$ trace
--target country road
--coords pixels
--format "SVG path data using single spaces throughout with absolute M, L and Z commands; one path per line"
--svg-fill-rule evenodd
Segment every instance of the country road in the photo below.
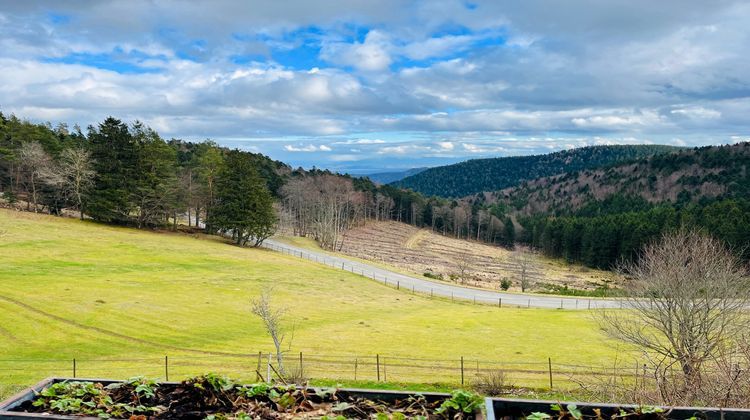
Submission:
M 324 264 L 329 266 L 359 274 L 385 284 L 402 289 L 419 293 L 486 304 L 541 308 L 550 308 L 578 310 L 601 308 L 620 308 L 622 304 L 621 300 L 611 299 L 598 299 L 507 293 L 459 286 L 403 274 L 344 257 L 310 250 L 286 244 L 275 240 L 267 239 L 262 245 L 262 247 Z

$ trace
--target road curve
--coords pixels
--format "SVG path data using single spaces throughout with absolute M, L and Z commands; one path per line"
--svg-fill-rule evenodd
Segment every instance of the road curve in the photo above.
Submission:
M 623 303 L 619 300 L 613 299 L 598 299 L 519 294 L 501 292 L 458 286 L 402 274 L 341 256 L 335 256 L 322 252 L 317 252 L 286 244 L 275 240 L 268 239 L 262 243 L 262 247 L 313 261 L 361 275 L 394 287 L 424 294 L 499 306 L 506 305 L 525 307 L 581 310 L 603 308 L 621 308 Z

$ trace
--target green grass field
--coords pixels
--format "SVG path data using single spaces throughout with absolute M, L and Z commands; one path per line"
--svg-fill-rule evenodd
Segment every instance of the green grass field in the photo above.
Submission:
M 272 345 L 259 320 L 250 313 L 250 302 L 265 286 L 273 286 L 275 302 L 288 308 L 286 324 L 293 327 L 292 358 L 300 351 L 307 355 L 337 355 L 352 360 L 362 356 L 358 380 L 373 380 L 375 373 L 363 357 L 380 354 L 391 361 L 387 379 L 402 382 L 455 382 L 457 373 L 440 371 L 410 374 L 400 369 L 394 356 L 441 359 L 452 367 L 458 359 L 546 363 L 549 356 L 557 363 L 610 366 L 623 349 L 605 338 L 587 312 L 491 307 L 433 299 L 395 290 L 359 276 L 267 250 L 238 248 L 213 237 L 143 231 L 0 209 L 0 303 L 0 396 L 50 375 L 72 375 L 72 358 L 77 358 L 77 376 L 121 378 L 141 374 L 164 377 L 163 356 L 171 357 L 170 379 L 211 370 L 242 378 L 254 378 L 258 351 L 271 351 Z M 311 376 L 347 379 L 354 374 L 350 367 L 342 365 Z M 306 363 L 315 364 L 315 357 L 307 356 Z

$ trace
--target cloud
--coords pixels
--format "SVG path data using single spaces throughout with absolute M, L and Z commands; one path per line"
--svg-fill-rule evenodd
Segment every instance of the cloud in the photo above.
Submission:
M 284 150 L 291 152 L 329 152 L 333 149 L 326 145 L 321 145 L 317 146 L 312 144 L 307 144 L 309 145 L 302 146 L 284 145 Z
M 369 167 L 434 163 L 495 154 L 536 153 L 570 145 L 643 141 L 697 145 L 750 137 L 750 26 L 750 3 L 738 0 L 688 0 L 591 2 L 575 0 L 557 3 L 542 0 L 472 1 L 351 0 L 345 8 L 337 1 L 252 2 L 250 6 L 227 0 L 195 1 L 179 5 L 148 0 L 59 2 L 29 1 L 4 3 L 0 15 L 0 94 L 2 111 L 39 121 L 63 121 L 85 127 L 112 115 L 128 121 L 138 119 L 157 129 L 164 136 L 199 140 L 209 137 L 228 144 L 240 139 L 275 157 L 309 165 L 351 168 L 359 162 Z M 336 159 L 337 145 L 357 145 L 349 160 Z
M 321 52 L 321 58 L 335 64 L 353 67 L 366 71 L 379 71 L 387 69 L 392 62 L 390 51 L 390 41 L 388 35 L 379 30 L 373 30 L 368 32 L 363 42 L 348 43 L 338 42 L 326 44 Z

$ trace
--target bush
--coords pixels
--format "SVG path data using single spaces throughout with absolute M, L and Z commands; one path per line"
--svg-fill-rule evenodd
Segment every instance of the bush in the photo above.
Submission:
M 503 278 L 500 284 L 500 288 L 505 291 L 506 291 L 509 289 L 512 284 L 512 283 L 509 279 L 505 278 Z
M 428 271 L 429 272 L 424 272 L 423 275 L 428 278 L 440 280 L 444 280 L 442 275 L 443 274 L 430 272 Z
M 477 376 L 472 385 L 472 388 L 477 392 L 489 396 L 498 396 L 511 393 L 514 387 L 513 383 L 510 383 L 505 371 L 499 369 L 488 371 Z

